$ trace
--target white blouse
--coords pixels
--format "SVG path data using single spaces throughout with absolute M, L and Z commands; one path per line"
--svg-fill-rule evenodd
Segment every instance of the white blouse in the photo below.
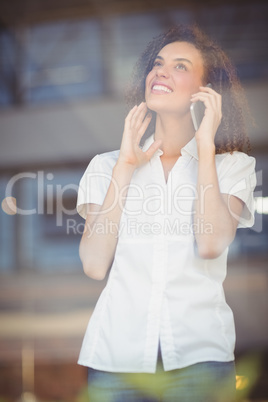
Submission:
M 207 260 L 199 258 L 195 249 L 193 230 L 210 231 L 210 227 L 201 221 L 199 227 L 194 227 L 192 212 L 195 197 L 198 166 L 198 157 L 195 137 L 182 150 L 182 154 L 172 169 L 166 183 L 160 156 L 163 152 L 159 149 L 149 162 L 134 171 L 119 226 L 119 236 L 114 259 L 107 282 L 88 324 L 78 363 L 99 370 L 114 372 L 155 372 L 159 341 L 161 348 L 164 370 L 171 370 L 206 361 L 232 361 L 234 357 L 235 331 L 232 311 L 226 302 L 222 285 L 226 275 L 227 249 L 218 258 Z M 216 163 L 220 192 L 234 195 L 244 201 L 244 207 L 238 227 L 251 227 L 254 222 L 254 212 L 253 193 L 256 183 L 255 172 L 255 159 L 239 152 L 216 154 Z M 98 155 L 93 158 L 80 181 L 77 203 L 77 212 L 86 219 L 87 203 L 102 204 L 111 180 L 112 170 L 118 158 L 119 150 Z M 143 149 L 147 150 L 153 141 L 153 135 L 144 144 Z M 113 230 L 107 221 L 106 227 L 94 228 L 99 231 Z

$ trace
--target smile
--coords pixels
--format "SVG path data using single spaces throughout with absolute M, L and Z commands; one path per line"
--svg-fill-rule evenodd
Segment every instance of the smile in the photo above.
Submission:
M 157 85 L 153 85 L 152 88 L 153 91 L 156 91 L 168 93 L 174 92 L 171 89 L 163 85 L 155 84 Z

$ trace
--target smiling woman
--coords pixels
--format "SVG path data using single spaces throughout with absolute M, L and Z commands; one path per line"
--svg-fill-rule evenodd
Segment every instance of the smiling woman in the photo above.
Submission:
M 161 401 L 230 402 L 234 400 L 235 382 L 234 352 L 235 334 L 233 315 L 225 300 L 222 284 L 225 278 L 228 247 L 235 235 L 237 227 L 251 227 L 254 219 L 253 189 L 255 185 L 255 160 L 242 151 L 248 144 L 241 107 L 239 82 L 229 61 L 222 50 L 196 28 L 178 26 L 159 36 L 150 43 L 137 64 L 129 99 L 133 104 L 126 118 L 120 150 L 98 155 L 91 161 L 80 182 L 76 209 L 87 220 L 80 244 L 80 254 L 85 274 L 100 281 L 109 273 L 107 284 L 97 304 L 86 331 L 78 363 L 89 367 L 89 393 L 91 401 Z M 196 102 L 204 103 L 205 114 L 199 127 L 195 132 L 189 107 Z
M 129 85 L 127 97 L 127 102 L 130 108 L 139 103 L 145 100 L 145 80 L 148 74 L 153 69 L 154 63 L 158 64 L 161 49 L 167 45 L 178 42 L 190 45 L 201 55 L 202 61 L 204 72 L 202 79 L 203 86 L 210 82 L 215 91 L 222 95 L 222 120 L 215 137 L 216 153 L 221 153 L 234 150 L 243 151 L 247 153 L 251 150 L 245 127 L 245 119 L 249 114 L 249 110 L 243 89 L 237 76 L 234 67 L 229 59 L 222 49 L 215 42 L 196 27 L 183 26 L 176 26 L 155 38 L 150 42 L 138 61 L 133 72 L 132 79 Z M 155 127 L 155 115 L 153 112 L 153 117 L 146 134 L 148 135 L 154 133 Z M 190 64 L 183 60 L 187 71 L 190 67 Z M 176 68 L 183 69 L 179 64 Z
M 199 51 L 193 45 L 186 42 L 173 42 L 162 48 L 156 57 L 152 70 L 148 74 L 146 78 L 146 86 L 145 95 L 147 107 L 155 111 L 166 110 L 169 114 L 173 110 L 176 116 L 179 114 L 186 115 L 189 113 L 191 95 L 199 90 L 199 86 L 203 84 L 203 80 L 204 70 L 202 57 Z M 161 99 L 156 95 L 169 94 L 165 99 Z

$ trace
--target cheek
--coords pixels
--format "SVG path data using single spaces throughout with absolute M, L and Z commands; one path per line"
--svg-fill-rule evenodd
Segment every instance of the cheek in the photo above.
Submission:
M 191 74 L 181 74 L 176 77 L 176 85 L 180 90 L 181 91 L 185 93 L 192 93 L 193 89 L 196 86 L 192 76 L 189 75 Z
M 154 76 L 152 73 L 153 72 L 149 72 L 145 80 L 145 98 L 146 102 L 149 95 L 151 90 L 151 86 L 152 80 Z
M 145 87 L 146 89 L 149 88 L 151 80 L 152 80 L 153 76 L 152 70 L 151 72 L 149 72 L 145 80 Z
M 188 99 L 194 93 L 198 92 L 199 90 L 199 86 L 202 85 L 202 82 L 191 74 L 184 74 L 186 75 L 181 74 L 180 76 L 176 77 L 176 86 L 181 95 L 184 94 Z

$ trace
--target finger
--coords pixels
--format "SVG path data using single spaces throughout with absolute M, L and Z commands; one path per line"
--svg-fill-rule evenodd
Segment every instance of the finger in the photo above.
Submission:
M 133 116 L 131 120 L 130 127 L 136 131 L 138 131 L 141 125 L 142 124 L 147 112 L 147 108 L 146 108 L 143 106 L 141 106 L 141 107 L 137 109 Z
M 155 140 L 153 143 L 145 153 L 149 161 L 151 159 L 155 152 L 159 149 L 162 144 L 162 140 Z
M 136 104 L 128 113 L 125 119 L 126 120 L 131 120 L 131 119 L 135 112 L 138 106 Z
M 144 119 L 141 126 L 140 127 L 138 131 L 138 140 L 139 142 L 147 129 L 152 119 L 152 114 L 153 113 L 149 112 Z
M 142 123 L 148 110 L 145 102 L 142 102 L 137 108 L 134 113 L 131 119 L 131 128 L 135 128 L 138 129 Z
M 208 94 L 199 92 L 191 97 L 191 102 L 196 103 L 194 102 L 201 101 L 204 103 L 205 107 L 207 107 L 211 106 L 215 108 L 217 107 L 219 103 L 215 97 Z
M 199 87 L 200 91 L 202 91 L 210 93 L 216 93 L 216 91 L 212 88 L 208 86 L 201 86 Z
M 129 112 L 126 117 L 125 119 L 124 130 L 124 135 L 129 134 L 130 132 L 131 125 L 131 121 L 137 109 L 137 105 L 135 105 Z
M 133 116 L 135 113 L 137 109 L 137 105 L 135 105 L 128 113 L 125 119 L 125 124 L 129 124 L 133 117 Z
M 198 96 L 203 96 L 213 98 L 215 98 L 218 94 L 214 92 L 214 93 L 203 92 L 201 91 L 196 93 L 195 93 L 191 95 L 191 98 L 194 98 Z
M 212 88 L 207 86 L 200 86 L 199 88 L 200 92 L 206 93 L 217 96 L 222 96 Z
M 215 102 L 221 102 L 221 94 L 218 93 L 214 90 L 208 87 L 200 87 L 200 92 L 193 94 L 192 93 L 191 99 L 196 99 L 197 96 L 201 96 L 203 95 L 211 97 L 217 101 Z
M 212 108 L 214 103 L 213 100 L 208 97 L 204 96 L 201 94 L 199 95 L 197 95 L 191 98 L 191 102 L 194 103 L 198 102 L 199 101 L 203 102 L 206 108 L 212 106 Z

